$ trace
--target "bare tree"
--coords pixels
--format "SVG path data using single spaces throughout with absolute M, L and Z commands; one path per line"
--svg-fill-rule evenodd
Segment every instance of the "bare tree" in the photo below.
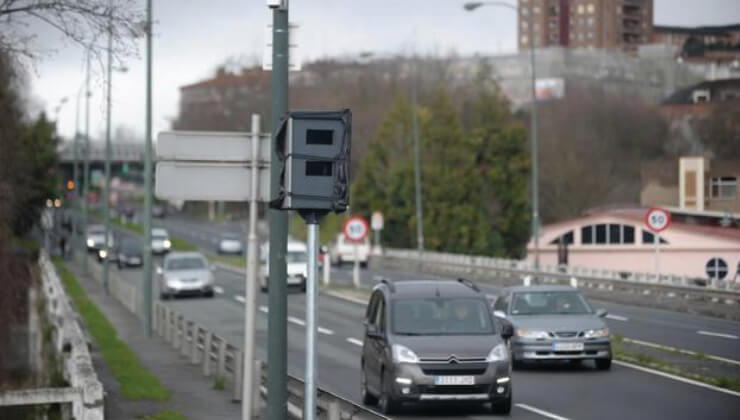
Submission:
M 116 60 L 120 62 L 124 57 L 136 54 L 137 48 L 134 40 L 142 31 L 141 23 L 144 17 L 143 10 L 136 0 L 0 0 L 0 50 L 5 51 L 17 61 L 21 63 L 34 63 L 51 50 L 42 48 L 36 44 L 38 25 L 45 25 L 58 31 L 67 39 L 87 49 L 95 56 L 99 56 L 102 51 L 107 50 L 107 35 L 109 30 L 113 36 L 112 51 Z

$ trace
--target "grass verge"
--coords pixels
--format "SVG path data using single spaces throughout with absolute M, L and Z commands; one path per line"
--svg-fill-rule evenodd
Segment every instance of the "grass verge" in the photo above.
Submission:
M 206 253 L 208 260 L 212 262 L 216 262 L 224 264 L 243 269 L 246 267 L 246 257 L 242 256 L 228 255 L 221 255 L 210 253 Z
M 145 417 L 141 417 L 142 420 L 189 420 L 181 414 L 170 410 L 166 410 L 168 411 L 164 411 Z
M 128 345 L 119 338 L 115 330 L 106 317 L 88 297 L 74 276 L 59 258 L 55 258 L 54 262 L 60 275 L 63 285 L 100 349 L 106 364 L 120 385 L 121 394 L 125 397 L 132 400 L 150 399 L 157 401 L 164 401 L 169 398 L 170 393 L 151 372 L 142 366 L 138 358 L 128 346 Z

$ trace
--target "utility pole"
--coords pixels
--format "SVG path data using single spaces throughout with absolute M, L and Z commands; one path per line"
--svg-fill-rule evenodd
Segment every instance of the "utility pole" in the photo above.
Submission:
M 419 253 L 423 253 L 424 249 L 423 222 L 422 194 L 421 187 L 421 171 L 419 137 L 418 120 L 417 97 L 417 68 L 416 57 L 413 58 L 413 76 L 411 93 L 412 105 L 412 124 L 414 148 L 414 165 L 415 187 L 416 216 L 417 222 L 417 245 Z
M 539 164 L 538 157 L 538 137 L 536 79 L 535 55 L 536 41 L 534 37 L 534 33 L 532 19 L 530 19 L 528 24 L 530 44 L 531 90 L 532 88 L 532 105 L 531 128 L 532 148 L 531 152 L 532 164 L 532 175 L 531 179 L 532 187 L 532 231 L 534 238 L 534 262 L 535 270 L 539 270 L 539 195 L 538 168 Z
M 90 50 L 88 46 L 86 53 L 86 61 L 85 98 L 85 134 L 83 175 L 83 255 L 83 272 L 88 275 L 88 268 L 87 247 L 86 242 L 87 238 L 88 216 L 88 200 L 89 186 L 89 161 L 90 139 L 89 131 L 90 101 L 90 91 L 89 87 L 90 77 Z
M 111 98 L 112 94 L 111 89 L 112 85 L 111 81 L 112 73 L 112 23 L 109 17 L 108 30 L 108 47 L 107 72 L 106 105 L 106 134 L 105 157 L 105 182 L 103 198 L 104 200 L 104 213 L 105 233 L 103 243 L 103 249 L 105 252 L 105 257 L 103 260 L 103 286 L 107 295 L 109 291 L 108 287 L 109 275 L 110 245 L 109 241 L 110 229 L 110 171 L 111 149 Z
M 152 0 L 147 0 L 146 31 L 146 65 L 147 69 L 146 78 L 146 111 L 145 134 L 144 173 L 145 193 L 144 212 L 143 277 L 141 286 L 144 320 L 144 331 L 147 337 L 151 337 L 152 333 L 152 264 L 151 241 L 151 227 L 152 217 L 151 213 L 153 196 L 152 189 L 152 77 Z
M 287 294 L 286 271 L 287 236 L 287 212 L 271 208 L 269 212 L 270 235 L 269 240 L 269 260 L 268 365 L 268 388 L 267 420 L 283 420 L 287 418 Z M 271 119 L 272 142 L 271 140 L 270 197 L 277 197 L 280 184 L 280 169 L 278 164 L 280 160 L 277 154 L 277 135 L 280 125 L 281 118 L 288 113 L 289 25 L 288 0 L 284 0 L 273 8 L 273 30 L 272 73 L 271 88 L 272 92 Z

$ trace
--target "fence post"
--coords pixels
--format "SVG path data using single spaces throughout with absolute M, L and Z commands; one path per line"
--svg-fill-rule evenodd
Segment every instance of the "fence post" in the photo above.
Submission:
M 203 375 L 209 377 L 211 374 L 211 347 L 213 334 L 209 331 L 205 331 L 205 337 L 203 355 Z
M 174 317 L 174 334 L 172 344 L 174 349 L 178 349 L 180 347 L 181 339 L 182 328 L 181 327 L 181 323 L 182 317 L 178 314 L 177 313 Z
M 242 397 L 242 390 L 244 379 L 243 358 L 241 350 L 234 353 L 234 390 L 232 401 L 241 401 Z
M 328 420 L 341 420 L 340 411 L 340 409 L 338 401 L 331 401 L 328 405 L 328 411 L 327 416 Z
M 198 353 L 199 349 L 198 347 L 199 343 L 198 343 L 200 332 L 200 328 L 197 324 L 193 323 L 193 340 L 191 348 L 190 360 L 191 364 L 198 364 Z
M 170 343 L 172 338 L 171 329 L 172 329 L 171 322 L 172 312 L 171 310 L 168 306 L 165 310 L 165 341 L 169 343 L 169 341 Z
M 220 342 L 218 352 L 218 366 L 217 375 L 222 378 L 226 378 L 226 371 L 225 367 L 226 363 L 226 350 L 227 344 L 225 340 L 219 337 Z
M 193 345 L 194 341 L 193 337 L 192 332 L 191 323 L 183 319 L 183 341 L 181 345 L 181 356 L 187 357 L 191 346 Z

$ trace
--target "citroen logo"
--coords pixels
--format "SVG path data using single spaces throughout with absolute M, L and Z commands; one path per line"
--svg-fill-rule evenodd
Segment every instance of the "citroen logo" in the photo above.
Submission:
M 452 354 L 448 359 L 448 363 L 452 364 L 456 364 L 458 363 L 458 359 L 457 359 L 456 355 Z

